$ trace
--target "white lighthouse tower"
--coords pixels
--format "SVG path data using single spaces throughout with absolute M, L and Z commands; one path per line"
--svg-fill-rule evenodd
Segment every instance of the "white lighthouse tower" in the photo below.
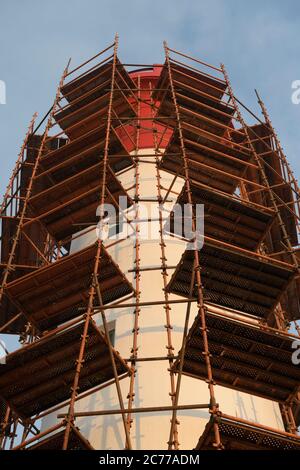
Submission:
M 184 178 L 178 177 L 173 185 L 173 175 L 158 166 L 165 147 L 163 140 L 158 151 L 155 147 L 153 125 L 150 120 L 140 130 L 136 148 L 131 150 L 131 154 L 135 159 L 136 165 L 116 175 L 131 198 L 137 202 L 123 216 L 123 222 L 115 235 L 114 230 L 107 230 L 105 244 L 111 256 L 137 290 L 138 307 L 106 308 L 106 317 L 111 330 L 114 348 L 127 360 L 134 358 L 135 376 L 125 378 L 120 382 L 123 395 L 131 403 L 131 407 L 137 410 L 129 415 L 131 444 L 133 449 L 168 449 L 172 409 L 158 410 L 171 407 L 176 387 L 176 375 L 171 373 L 172 355 L 176 357 L 181 349 L 187 304 L 183 297 L 168 293 L 166 302 L 165 281 L 170 279 L 186 248 L 186 239 L 162 234 L 161 229 L 173 208 L 184 185 Z M 179 449 L 190 449 L 194 448 L 210 417 L 208 406 L 193 410 L 192 405 L 210 403 L 207 382 L 186 375 L 182 375 L 178 405 L 184 408 L 178 410 L 175 431 Z M 252 395 L 216 385 L 215 391 L 220 410 L 229 415 L 280 430 L 284 428 L 278 403 Z M 125 449 L 123 422 L 120 413 L 76 418 L 76 425 L 95 449 Z M 76 412 L 107 410 L 116 410 L 120 408 L 115 386 L 112 385 L 76 403 Z M 155 68 L 131 74 L 140 87 L 145 89 L 143 93 L 144 103 L 139 107 L 140 117 L 151 116 L 151 106 L 145 102 L 150 96 L 149 90 L 157 81 L 160 69 Z M 96 230 L 71 242 L 71 254 L 96 241 Z M 237 311 L 233 312 L 208 304 L 208 311 L 230 316 L 237 319 L 242 318 Z M 57 419 L 56 414 L 44 419 L 43 428 L 48 429 Z M 197 303 L 192 302 L 189 329 L 197 313 Z M 164 198 L 163 210 L 158 204 Z M 138 240 L 134 233 L 140 234 Z

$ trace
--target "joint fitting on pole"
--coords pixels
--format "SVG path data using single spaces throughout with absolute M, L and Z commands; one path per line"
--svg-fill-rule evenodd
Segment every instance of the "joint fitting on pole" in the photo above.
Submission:
M 217 407 L 218 407 L 218 405 L 216 401 L 215 397 L 211 397 L 210 400 L 210 409 L 212 410 Z
M 174 446 L 175 442 L 174 439 L 173 441 L 169 441 L 167 442 L 168 446 Z
M 202 351 L 201 354 L 206 357 L 212 357 L 211 353 L 208 351 Z
M 205 379 L 205 382 L 210 385 L 216 385 L 216 382 L 212 379 Z
M 219 443 L 214 442 L 212 445 L 212 446 L 218 450 L 223 450 L 224 448 L 224 447 L 221 442 Z
M 81 339 L 86 339 L 85 340 L 86 342 L 89 338 L 89 335 L 87 334 L 86 333 L 85 338 L 84 337 L 83 333 L 80 337 Z
M 75 362 L 75 364 L 78 364 L 76 365 L 80 364 L 81 365 L 85 363 L 85 360 L 84 359 L 80 360 L 76 359 Z

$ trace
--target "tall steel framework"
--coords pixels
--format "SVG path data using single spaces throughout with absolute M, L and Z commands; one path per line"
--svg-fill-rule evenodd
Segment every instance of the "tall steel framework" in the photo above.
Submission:
M 216 67 L 172 49 L 164 42 L 164 64 L 122 64 L 118 57 L 118 39 L 117 35 L 113 44 L 71 71 L 69 62 L 62 74 L 52 108 L 35 129 L 36 114 L 31 122 L 1 205 L 1 243 L 0 332 L 19 335 L 22 344 L 19 350 L 7 355 L 5 364 L 0 365 L 1 449 L 93 449 L 92 445 L 76 424 L 77 418 L 116 415 L 121 417 L 124 449 L 133 449 L 132 424 L 136 415 L 168 411 L 170 419 L 169 438 L 161 445 L 168 449 L 180 449 L 180 411 L 206 409 L 211 416 L 198 442 L 191 442 L 191 449 L 300 449 L 300 368 L 292 362 L 293 342 L 300 337 L 299 272 L 299 188 L 262 100 L 256 93 L 263 117 L 258 117 L 235 96 L 225 66 Z M 158 225 L 161 266 L 141 267 L 140 239 L 141 219 L 139 208 L 144 199 L 141 195 L 140 170 L 143 163 L 155 168 L 157 190 L 154 200 L 158 206 Z M 110 253 L 110 248 L 123 243 L 123 239 L 105 240 L 100 237 L 78 251 L 72 252 L 72 243 L 84 234 L 89 238 L 97 223 L 108 220 L 103 206 L 111 203 L 130 228 L 129 237 L 134 238 L 134 283 L 130 282 Z M 217 401 L 216 384 L 279 403 L 285 431 L 226 414 Z M 185 239 L 177 231 L 173 211 L 168 209 L 172 237 L 194 244 L 194 249 L 185 249 L 177 266 L 169 266 L 166 252 L 165 205 L 171 194 L 181 206 L 188 204 L 192 230 L 196 230 L 196 204 L 204 204 L 204 248 L 198 249 L 197 238 Z M 167 365 L 170 380 L 169 405 L 137 406 L 135 400 L 135 389 L 139 374 L 138 363 L 161 361 Z M 166 355 L 140 357 L 138 344 L 141 309 L 151 305 L 162 311 L 164 318 L 161 328 L 166 334 Z M 127 357 L 121 356 L 115 348 L 108 315 L 110 310 L 133 309 L 132 345 Z M 114 385 L 119 408 L 76 411 L 78 402 Z M 164 297 L 145 302 L 141 297 L 140 275 L 145 271 L 160 270 Z M 180 404 L 181 383 L 184 376 L 207 382 L 207 398 L 204 403 L 195 395 L 193 403 Z M 177 304 L 186 305 L 180 349 L 175 350 L 171 308 Z M 158 70 L 155 81 L 141 85 L 143 70 Z M 129 171 L 134 172 L 134 187 L 126 188 L 119 177 Z M 55 413 L 56 423 L 46 429 L 40 428 L 44 418 Z M 153 152 L 139 153 L 142 138 L 148 140 Z M 118 202 L 121 195 L 131 209 L 130 216 Z M 161 173 L 172 175 L 167 188 Z M 125 395 L 121 385 L 126 378 L 129 385 Z M 184 181 L 182 189 L 176 192 L 177 179 Z M 132 74 L 131 68 L 144 67 Z M 255 124 L 247 124 L 249 115 Z

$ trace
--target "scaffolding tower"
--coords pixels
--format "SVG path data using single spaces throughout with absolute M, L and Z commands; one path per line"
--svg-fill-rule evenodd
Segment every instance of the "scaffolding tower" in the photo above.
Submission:
M 63 72 L 52 107 L 40 124 L 34 129 L 36 114 L 30 124 L 1 206 L 1 248 L 0 333 L 20 335 L 21 348 L 7 355 L 0 367 L 0 440 L 2 449 L 93 449 L 92 445 L 76 423 L 77 418 L 118 415 L 121 419 L 123 448 L 132 449 L 132 423 L 137 415 L 164 412 L 170 417 L 169 437 L 160 445 L 171 450 L 181 448 L 179 411 L 208 409 L 210 416 L 204 431 L 189 447 L 197 449 L 300 449 L 300 368 L 292 362 L 293 344 L 300 339 L 299 272 L 299 188 L 262 100 L 256 93 L 263 117 L 258 117 L 235 96 L 224 65 L 216 67 L 170 48 L 164 42 L 165 60 L 163 64 L 122 64 L 118 57 L 118 39 L 117 35 L 113 44 L 71 71 L 69 62 Z M 141 220 L 139 205 L 144 200 L 140 193 L 140 168 L 145 163 L 155 169 L 157 191 L 153 200 L 158 207 L 158 225 L 161 266 L 141 266 L 140 240 Z M 224 413 L 216 398 L 216 386 L 222 386 L 279 403 L 285 430 L 274 428 Z M 192 230 L 196 232 L 196 204 L 204 204 L 204 246 L 198 250 L 196 238 L 186 239 L 179 233 L 172 210 L 168 210 L 172 237 L 194 244 L 194 249 L 185 249 L 176 266 L 168 264 L 165 240 L 165 206 L 171 195 L 179 206 L 188 205 Z M 170 382 L 169 405 L 136 406 L 135 389 L 139 376 L 138 364 L 144 361 L 165 363 Z M 123 245 L 123 238 L 93 238 L 97 223 L 108 220 L 104 204 L 111 204 L 130 228 L 129 238 L 134 238 L 133 283 L 117 263 L 109 248 Z M 166 355 L 139 357 L 139 325 L 142 308 L 152 305 L 162 312 L 162 328 L 166 336 Z M 131 347 L 125 358 L 115 349 L 109 311 L 132 309 Z M 115 387 L 119 407 L 76 412 L 78 402 L 107 388 Z M 193 403 L 180 404 L 181 380 L 186 376 L 206 382 L 208 389 L 205 403 L 195 396 Z M 163 299 L 142 300 L 140 278 L 145 270 L 161 272 Z M 175 350 L 171 308 L 179 304 L 185 307 L 180 349 Z M 71 248 L 84 235 L 92 241 L 77 252 Z M 125 187 L 120 176 L 134 173 L 134 187 Z M 51 414 L 56 416 L 56 423 L 45 429 L 40 424 Z M 155 71 L 155 81 L 143 79 L 144 70 Z M 142 138 L 153 152 L 139 153 Z M 131 210 L 130 215 L 119 203 L 120 195 Z M 171 176 L 167 187 L 162 176 L 165 172 Z M 122 384 L 127 380 L 129 387 L 124 395 Z M 176 181 L 183 181 L 183 187 L 177 191 Z M 249 115 L 253 124 L 246 124 Z M 44 132 L 38 133 L 44 122 Z

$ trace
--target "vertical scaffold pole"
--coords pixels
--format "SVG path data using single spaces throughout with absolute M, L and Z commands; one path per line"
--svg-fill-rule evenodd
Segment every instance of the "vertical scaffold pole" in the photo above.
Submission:
M 67 451 L 71 428 L 74 422 L 75 404 L 76 398 L 78 394 L 80 374 L 84 363 L 84 357 L 86 344 L 88 336 L 88 331 L 94 307 L 94 300 L 97 293 L 97 286 L 95 282 L 99 275 L 101 268 L 100 264 L 103 244 L 101 239 L 98 237 L 97 247 L 91 285 L 89 291 L 89 297 L 87 311 L 83 316 L 84 320 L 83 330 L 78 357 L 76 361 L 76 366 L 73 384 L 71 390 L 71 397 L 67 416 L 65 422 L 66 425 L 62 449 Z M 101 175 L 100 208 L 100 218 L 104 218 L 104 206 L 106 195 L 106 185 L 108 166 L 110 137 L 112 118 L 112 109 L 114 94 L 118 45 L 118 35 L 116 34 L 115 39 L 112 66 L 112 70 L 110 92 L 107 115 L 107 125 L 106 129 L 102 171 Z M 127 444 L 128 448 L 131 449 L 131 443 L 124 414 L 123 420 Z M 123 404 L 122 397 L 118 394 L 121 406 Z M 116 384 L 118 387 L 118 382 L 116 379 Z M 115 365 L 112 362 L 112 367 Z
M 13 171 L 2 202 L 0 212 L 1 216 L 4 215 L 8 201 L 12 192 L 12 186 L 15 178 L 19 171 L 22 164 L 24 160 L 24 156 L 25 152 L 28 142 L 29 137 L 32 133 L 35 122 L 37 115 L 35 112 L 30 123 L 25 137 L 18 156 L 15 167 Z M 22 220 L 20 216 L 16 234 L 15 233 L 13 244 L 5 269 L 4 267 L 0 288 L 0 303 L 1 303 L 8 278 L 11 271 L 14 258 L 15 254 L 16 247 L 18 242 L 17 240 L 19 236 L 21 224 L 25 214 L 23 214 Z M 25 200 L 22 213 L 24 212 L 25 207 L 26 198 Z
M 9 275 L 12 270 L 12 267 L 17 247 L 22 231 L 24 221 L 26 217 L 28 202 L 31 194 L 34 178 L 38 169 L 44 146 L 46 142 L 54 113 L 56 109 L 60 94 L 60 91 L 68 71 L 70 60 L 69 60 L 67 65 L 62 74 L 57 90 L 53 106 L 50 113 L 41 142 L 39 150 L 33 167 L 31 176 L 26 192 L 22 209 L 19 216 L 19 220 L 16 231 L 13 238 L 13 242 L 6 266 L 4 271 L 0 288 L 0 302 L 1 302 L 4 294 L 6 285 Z M 36 117 L 35 113 L 30 124 L 19 155 L 14 173 L 13 173 L 10 184 L 11 184 L 15 175 L 15 171 L 18 171 L 17 168 L 21 163 L 24 156 L 24 153 L 29 137 L 32 132 Z M 5 195 L 9 194 L 10 185 L 9 186 Z M 5 200 L 3 202 L 4 205 Z
M 203 338 L 204 348 L 203 354 L 204 356 L 207 375 L 207 380 L 210 397 L 210 411 L 214 417 L 218 414 L 219 408 L 215 398 L 214 383 L 210 358 L 208 338 L 206 323 L 206 308 L 204 304 L 203 287 L 201 279 L 199 253 L 197 249 L 197 240 L 195 240 L 194 253 L 194 269 L 197 288 L 198 313 L 201 325 L 201 333 Z M 175 88 L 172 75 L 172 71 L 169 53 L 169 49 L 166 42 L 164 42 L 165 57 L 168 73 L 173 103 L 175 110 L 177 125 L 177 131 L 179 136 L 183 165 L 185 185 L 188 203 L 191 211 L 192 229 L 195 234 L 196 232 L 195 221 L 192 208 L 192 197 L 188 164 L 188 158 L 186 152 L 184 141 L 180 114 L 178 106 Z M 218 423 L 214 420 L 213 428 L 215 441 L 214 446 L 218 449 L 222 448 Z M 173 437 L 177 414 L 175 409 L 173 412 L 169 440 L 169 448 L 170 450 Z M 178 374 L 174 404 L 176 407 L 178 404 L 180 388 L 181 374 Z M 188 309 L 189 309 L 191 304 L 189 303 Z
M 60 95 L 60 92 L 64 82 L 64 80 L 68 72 L 68 68 L 71 61 L 69 60 L 60 80 L 57 90 L 53 106 L 49 115 L 48 119 L 37 156 L 33 168 L 32 173 L 26 192 L 23 205 L 21 212 L 19 216 L 19 222 L 17 226 L 16 232 L 13 238 L 13 243 L 6 266 L 4 272 L 0 289 L 0 301 L 1 301 L 5 287 L 9 274 L 11 270 L 17 247 L 22 230 L 27 211 L 28 205 L 28 201 L 31 195 L 34 178 L 37 172 L 42 154 L 48 135 L 49 129 L 50 131 L 53 116 L 56 110 Z
M 296 200 L 294 201 L 297 208 L 297 215 L 300 216 L 300 191 L 298 183 L 290 166 L 287 159 L 280 142 L 277 134 L 273 126 L 265 105 L 260 96 L 257 90 L 255 90 L 256 96 L 266 123 L 273 136 L 276 147 L 276 149 L 283 167 L 286 170 L 289 182 L 294 188 L 296 195 Z M 298 236 L 300 235 L 300 231 L 299 220 L 296 216 L 295 220 L 297 224 L 298 232 Z
M 268 192 L 272 206 L 275 212 L 282 235 L 282 237 L 287 254 L 291 256 L 294 266 L 300 274 L 300 270 L 297 256 L 291 242 L 284 222 L 279 209 L 277 205 L 276 198 L 270 185 L 262 162 L 254 147 L 248 128 L 239 108 L 238 104 L 232 89 L 228 74 L 223 63 L 221 65 L 221 69 L 223 73 L 225 81 L 227 85 L 228 92 L 230 97 L 238 119 L 244 131 L 246 140 L 257 165 L 264 185 Z M 297 431 L 290 404 L 284 404 L 284 415 L 288 420 L 288 425 L 293 433 L 297 434 Z
M 165 312 L 166 322 L 165 326 L 167 335 L 167 344 L 166 346 L 169 365 L 170 381 L 170 386 L 171 390 L 170 393 L 172 406 L 174 406 L 176 393 L 175 379 L 174 372 L 172 367 L 174 362 L 174 349 L 172 341 L 171 307 L 169 301 L 169 296 L 167 289 L 168 279 L 166 249 L 164 237 L 163 216 L 163 209 L 164 199 L 162 196 L 162 190 L 160 168 L 159 169 L 160 160 L 159 145 L 157 137 L 157 129 L 155 125 L 155 106 L 153 100 L 151 86 L 151 82 L 149 83 L 150 97 L 151 97 L 150 101 L 152 113 L 152 129 L 155 154 L 156 172 L 157 185 L 159 220 L 159 235 L 160 239 L 159 241 L 161 252 L 161 271 L 163 282 L 163 288 L 165 304 L 164 306 Z M 174 433 L 172 437 L 172 441 L 174 444 L 174 449 L 178 450 L 179 446 L 178 435 L 178 420 L 176 419 L 174 427 Z
M 138 357 L 138 346 L 139 324 L 139 318 L 141 310 L 139 303 L 141 295 L 140 286 L 140 281 L 141 277 L 140 270 L 140 227 L 137 221 L 139 218 L 139 193 L 140 183 L 139 162 L 138 155 L 140 135 L 140 123 L 139 119 L 140 115 L 140 76 L 137 81 L 138 91 L 137 114 L 136 136 L 134 162 L 135 163 L 134 170 L 134 209 L 135 231 L 134 235 L 135 239 L 134 243 L 135 257 L 135 293 L 136 305 L 134 309 L 133 334 L 133 340 L 130 358 L 133 372 L 130 378 L 129 391 L 127 396 L 128 402 L 127 426 L 130 431 L 132 424 L 132 415 L 130 412 L 133 406 L 135 394 L 135 383 L 137 371 L 136 364 L 136 360 Z
M 250 136 L 248 128 L 241 113 L 232 89 L 230 81 L 224 65 L 225 64 L 221 64 L 221 67 L 231 100 L 237 115 L 239 121 L 243 128 L 248 145 L 251 151 L 257 165 L 264 185 L 268 191 L 270 199 L 278 220 L 278 223 L 282 233 L 282 237 L 283 241 L 287 248 L 287 253 L 291 255 L 294 265 L 298 272 L 300 273 L 299 265 L 297 255 L 296 257 L 295 251 L 292 245 L 284 223 L 279 209 L 276 202 L 276 197 L 274 196 L 272 188 L 271 188 L 262 163 L 260 158 L 255 149 Z

